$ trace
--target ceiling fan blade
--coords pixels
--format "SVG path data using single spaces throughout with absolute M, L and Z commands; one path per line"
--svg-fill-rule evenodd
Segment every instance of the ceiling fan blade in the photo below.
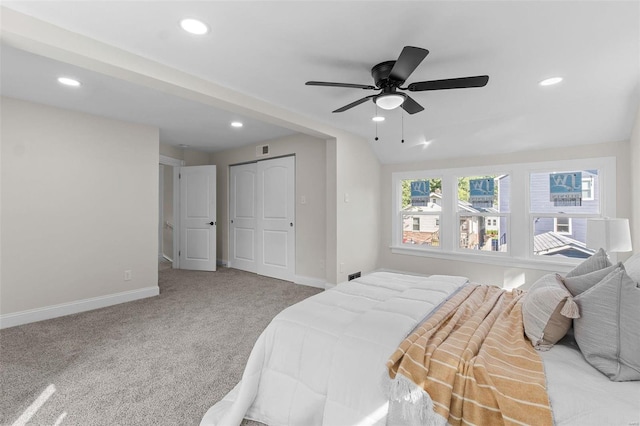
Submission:
M 376 97 L 378 95 L 371 95 L 366 97 L 365 97 L 351 103 L 333 111 L 333 113 L 343 112 L 354 107 L 363 103 L 372 98 Z
M 407 95 L 405 99 L 405 100 L 401 106 L 406 112 L 410 114 L 414 114 L 416 113 L 424 110 L 424 107 L 417 103 L 414 99 Z
M 428 54 L 428 50 L 417 47 L 409 46 L 405 46 L 390 72 L 389 76 L 391 79 L 403 82 L 407 80 L 408 78 Z
M 489 79 L 487 75 L 479 76 L 457 78 L 438 80 L 411 83 L 407 88 L 410 91 L 424 91 L 435 90 L 454 89 L 461 88 L 482 87 L 486 85 Z
M 317 86 L 340 87 L 353 88 L 370 89 L 368 90 L 376 89 L 376 86 L 358 84 L 344 83 L 327 82 L 315 81 L 309 81 L 305 83 L 306 85 Z

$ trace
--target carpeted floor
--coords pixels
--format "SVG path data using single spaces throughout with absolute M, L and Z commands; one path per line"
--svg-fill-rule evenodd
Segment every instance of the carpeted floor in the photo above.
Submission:
M 160 296 L 46 321 L 0 330 L 0 425 L 32 424 L 37 425 L 197 425 L 207 409 L 226 394 L 239 380 L 254 342 L 273 317 L 284 308 L 317 293 L 321 290 L 231 269 L 223 268 L 213 273 L 164 269 L 159 272 Z

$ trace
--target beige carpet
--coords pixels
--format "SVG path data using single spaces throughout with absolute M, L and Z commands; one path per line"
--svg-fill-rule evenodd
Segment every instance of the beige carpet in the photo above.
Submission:
M 239 380 L 253 344 L 261 332 L 275 315 L 284 308 L 317 293 L 321 290 L 224 268 L 212 273 L 166 269 L 159 272 L 160 296 L 46 321 L 0 330 L 0 425 L 23 424 L 46 425 L 197 425 L 207 409 L 226 394 Z

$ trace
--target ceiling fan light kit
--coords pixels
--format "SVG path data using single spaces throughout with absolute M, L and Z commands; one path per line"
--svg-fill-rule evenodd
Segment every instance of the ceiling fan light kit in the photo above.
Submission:
M 482 87 L 486 85 L 489 79 L 488 75 L 427 81 L 411 83 L 406 87 L 401 87 L 428 54 L 428 50 L 419 47 L 405 46 L 397 60 L 381 62 L 371 69 L 371 74 L 374 80 L 375 86 L 359 84 L 315 81 L 307 81 L 306 85 L 349 88 L 357 88 L 367 90 L 381 90 L 378 94 L 367 96 L 333 111 L 334 113 L 343 112 L 365 102 L 370 99 L 379 107 L 386 110 L 394 109 L 400 106 L 409 114 L 414 114 L 425 109 L 412 98 L 406 94 L 397 90 L 407 90 L 413 92 L 476 87 Z
M 388 94 L 384 94 L 380 95 L 375 98 L 375 102 L 377 106 L 385 110 L 392 110 L 400 106 L 404 103 L 406 95 L 398 93 L 392 93 Z

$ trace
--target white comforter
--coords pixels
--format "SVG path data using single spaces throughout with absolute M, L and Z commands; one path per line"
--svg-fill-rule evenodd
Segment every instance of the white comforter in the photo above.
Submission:
M 598 426 L 607 425 L 634 426 L 640 425 L 640 381 L 622 382 L 615 382 L 610 380 L 586 361 L 570 333 L 549 351 L 539 352 L 544 363 L 547 382 L 547 388 L 556 426 Z
M 258 339 L 249 358 L 241 382 L 222 400 L 209 409 L 202 420 L 201 425 L 238 425 L 244 417 L 272 425 L 385 425 L 388 402 L 382 391 L 380 381 L 386 371 L 385 362 L 405 337 L 435 308 L 468 282 L 467 278 L 452 276 L 437 276 L 424 277 L 381 272 L 376 272 L 319 294 L 286 309 L 275 318 Z

